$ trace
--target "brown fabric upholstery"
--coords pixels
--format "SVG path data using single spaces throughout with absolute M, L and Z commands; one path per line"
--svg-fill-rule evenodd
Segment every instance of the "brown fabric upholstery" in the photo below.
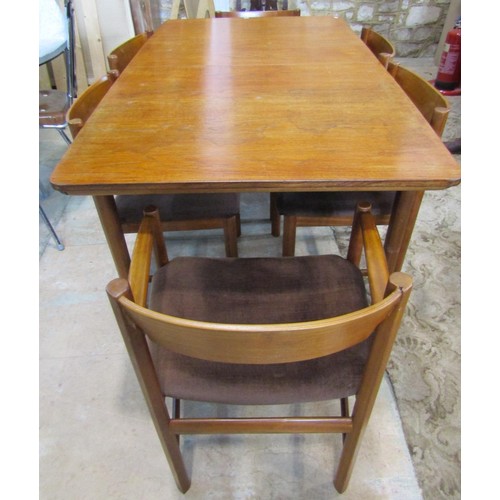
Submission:
M 277 198 L 277 207 L 280 215 L 312 216 L 354 216 L 355 208 L 358 203 L 364 201 L 371 203 L 372 207 L 372 212 L 374 216 L 391 213 L 392 207 L 395 197 L 395 192 L 389 191 L 371 192 L 373 191 L 361 192 L 342 192 L 324 192 L 308 193 L 304 192 L 290 193 L 280 193 Z
M 120 195 L 115 198 L 120 221 L 120 223 L 141 223 L 144 208 L 152 204 L 158 208 L 161 221 L 191 220 L 195 219 L 220 218 L 239 214 L 239 194 L 227 193 L 229 194 L 187 194 L 165 195 Z
M 333 317 L 360 309 L 367 305 L 366 293 L 361 272 L 354 265 L 338 256 L 324 256 L 318 257 L 229 259 L 202 259 L 186 257 L 175 259 L 157 272 L 152 281 L 151 308 L 162 313 L 204 321 L 228 323 L 269 323 L 298 322 Z M 210 362 L 179 355 L 152 345 L 153 358 L 160 375 L 160 381 L 164 394 L 182 399 L 240 404 L 273 404 L 334 399 L 354 394 L 358 386 L 369 348 L 370 339 L 351 349 L 318 359 L 303 362 L 265 365 L 247 365 Z

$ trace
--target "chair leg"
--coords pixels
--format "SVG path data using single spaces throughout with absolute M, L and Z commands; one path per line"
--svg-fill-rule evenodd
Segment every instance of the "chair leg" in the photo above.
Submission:
M 294 256 L 295 254 L 296 235 L 297 219 L 295 216 L 285 216 L 284 219 L 283 244 L 283 250 L 282 252 L 283 256 Z
M 349 405 L 349 401 L 347 397 L 346 398 L 342 398 L 340 401 L 341 407 L 341 416 L 349 418 L 350 416 Z M 347 435 L 348 434 L 344 433 L 342 435 L 343 442 L 344 444 L 347 437 Z
M 52 235 L 56 241 L 57 245 L 57 249 L 61 251 L 65 248 L 63 244 L 59 238 L 51 223 L 41 205 L 39 203 L 39 212 L 41 216 L 48 228 Z
M 237 241 L 238 229 L 238 222 L 236 214 L 235 216 L 224 219 L 224 233 L 225 247 L 226 257 L 238 257 Z
M 63 129 L 57 129 L 62 138 L 63 138 L 68 145 L 71 145 L 72 143 L 71 141 Z
M 237 236 L 240 237 L 242 233 L 241 232 L 241 219 L 240 214 L 238 214 L 236 215 L 237 231 Z
M 277 199 L 278 193 L 270 193 L 270 210 L 271 230 L 272 236 L 279 237 L 280 235 L 280 215 L 277 208 Z

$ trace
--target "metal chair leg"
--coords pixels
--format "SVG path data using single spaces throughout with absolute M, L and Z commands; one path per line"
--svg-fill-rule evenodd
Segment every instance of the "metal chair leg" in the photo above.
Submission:
M 65 141 L 68 145 L 71 145 L 72 143 L 68 136 L 63 129 L 57 129 L 60 134 Z
M 41 216 L 48 228 L 52 234 L 57 243 L 57 249 L 61 251 L 65 248 L 54 229 L 47 216 L 41 205 L 39 203 L 39 212 Z

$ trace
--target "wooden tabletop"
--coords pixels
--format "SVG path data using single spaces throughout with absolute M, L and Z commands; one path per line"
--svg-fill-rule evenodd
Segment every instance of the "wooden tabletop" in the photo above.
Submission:
M 349 26 L 341 18 L 297 17 L 242 19 L 234 18 L 175 20 L 164 23 L 149 40 L 111 88 L 52 174 L 51 181 L 56 189 L 69 194 L 99 195 L 139 193 L 307 190 L 347 190 L 386 189 L 409 190 L 443 189 L 460 183 L 460 170 L 453 157 L 397 84 Z

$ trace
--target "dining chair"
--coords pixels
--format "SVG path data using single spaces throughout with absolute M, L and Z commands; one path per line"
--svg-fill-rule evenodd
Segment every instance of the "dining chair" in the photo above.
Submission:
M 292 10 L 261 10 L 239 11 L 215 11 L 215 17 L 218 18 L 234 17 L 243 18 L 271 17 L 279 17 L 298 16 L 302 15 L 300 9 L 296 9 Z
M 241 231 L 239 207 L 240 209 L 239 195 L 234 193 L 208 194 L 197 194 L 119 195 L 114 197 L 114 201 L 123 233 L 136 233 L 139 228 L 144 207 L 154 204 L 159 208 L 162 220 L 162 231 L 180 231 L 214 229 L 224 229 L 225 252 L 227 257 L 238 257 L 237 238 Z M 73 104 L 66 115 L 70 131 L 74 139 L 76 138 L 98 105 L 112 86 L 117 77 L 116 73 L 109 73 L 102 77 L 86 89 Z
M 392 208 L 398 196 L 398 192 L 390 191 L 339 191 L 337 192 L 307 192 L 285 193 L 271 193 L 270 213 L 273 236 L 280 236 L 281 215 L 284 219 L 282 252 L 283 256 L 293 256 L 295 253 L 296 227 L 343 226 L 351 226 L 356 205 L 360 201 L 368 201 L 372 206 L 372 212 L 377 224 L 382 225 L 389 224 Z M 389 60 L 387 69 L 409 98 L 429 123 L 438 136 L 442 136 L 450 108 L 446 98 L 436 89 L 424 79 L 414 72 Z M 404 245 L 408 244 L 413 227 L 407 227 Z
M 76 91 L 75 57 L 74 40 L 74 11 L 71 0 L 64 0 L 65 10 L 63 14 L 56 0 L 41 0 L 39 15 L 40 19 L 39 38 L 39 67 L 46 64 L 50 65 L 53 60 L 63 54 L 66 74 L 66 89 L 62 90 L 54 89 L 39 89 L 39 129 L 56 129 L 68 145 L 72 143 L 65 131 L 67 126 L 66 115 L 73 101 Z
M 217 258 L 179 257 L 169 260 L 157 208 L 147 207 L 134 249 L 128 279 L 120 278 L 108 283 L 107 293 L 158 435 L 179 489 L 184 493 L 191 485 L 184 465 L 179 444 L 181 434 L 296 433 L 343 433 L 343 445 L 334 483 L 340 493 L 347 488 L 357 452 L 377 395 L 412 285 L 411 277 L 403 273 L 389 274 L 382 244 L 368 203 L 358 204 L 347 258 L 331 255 L 284 258 Z M 182 400 L 228 405 L 267 405 L 290 404 L 299 409 L 302 403 L 340 399 L 340 410 L 336 416 L 265 418 L 215 418 L 190 416 L 179 407 Z M 358 265 L 363 251 L 367 262 L 371 303 Z M 151 279 L 152 252 L 156 259 L 156 270 Z M 173 409 L 169 414 L 166 398 L 172 399 Z M 356 397 L 351 413 L 348 399 Z
M 114 49 L 107 57 L 110 71 L 117 77 L 121 74 L 126 67 L 144 44 L 153 33 L 152 31 L 147 31 L 137 35 L 129 39 Z
M 368 27 L 363 27 L 361 33 L 361 39 L 378 59 L 385 68 L 387 68 L 390 60 L 392 60 L 396 53 L 395 49 L 392 43 L 381 34 Z

